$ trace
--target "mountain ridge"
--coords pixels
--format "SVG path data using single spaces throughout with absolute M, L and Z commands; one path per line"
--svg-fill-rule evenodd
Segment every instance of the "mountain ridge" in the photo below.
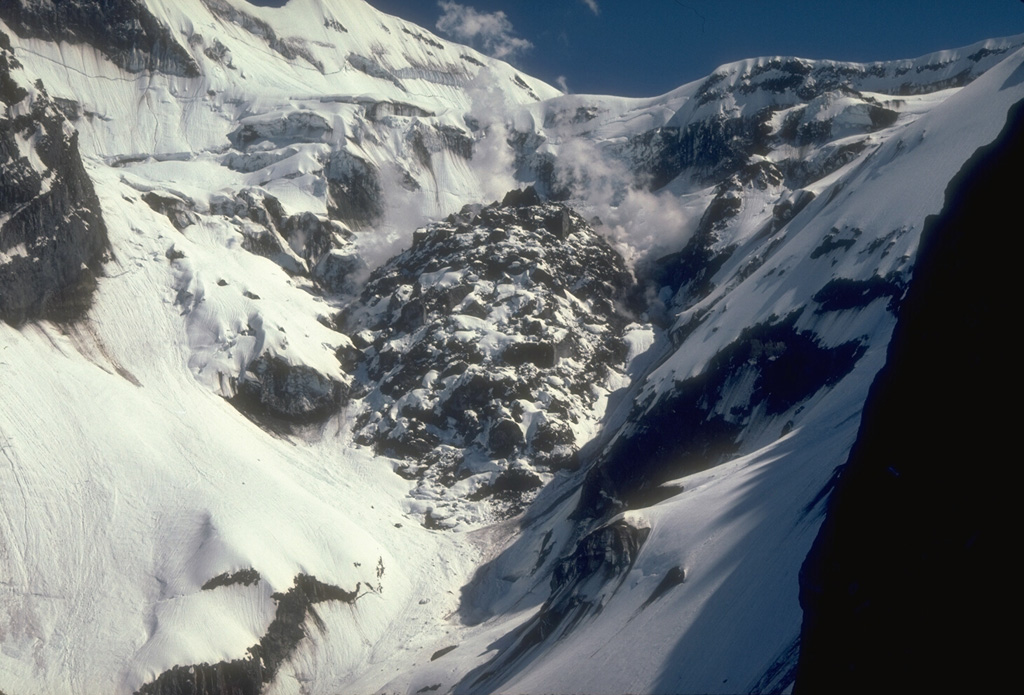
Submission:
M 101 218 L 110 252 L 75 319 L 0 322 L 0 451 L 4 456 L 0 687 L 6 692 L 136 692 L 202 664 L 232 663 L 269 635 L 288 594 L 307 577 L 359 600 L 320 600 L 264 692 L 551 690 L 693 691 L 782 690 L 793 682 L 801 615 L 795 577 L 821 522 L 834 474 L 853 442 L 869 385 L 882 365 L 926 217 L 941 210 L 945 186 L 976 149 L 995 138 L 1019 92 L 1023 37 L 993 40 L 911 61 L 859 65 L 765 58 L 727 64 L 707 78 L 650 100 L 564 94 L 509 67 L 356 2 L 300 3 L 282 13 L 228 0 L 121 4 L 150 13 L 198 67 L 199 75 L 160 73 L 161 61 L 30 35 L 1 11 L 5 168 L 42 181 L 60 181 L 30 129 L 61 128 L 99 204 L 82 189 L 79 205 Z M 0 204 L 0 277 L 36 251 L 8 243 L 18 202 Z M 300 42 L 293 18 L 315 6 L 316 24 Z M 245 571 L 261 579 L 203 590 L 212 580 Z M 84 647 L 86 629 L 105 636 L 101 652 Z

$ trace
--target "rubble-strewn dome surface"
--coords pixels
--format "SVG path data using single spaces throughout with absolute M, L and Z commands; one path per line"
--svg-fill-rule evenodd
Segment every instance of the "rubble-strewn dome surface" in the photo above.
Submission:
M 609 393 L 626 383 L 628 345 L 623 336 L 629 322 L 620 304 L 634 282 L 621 257 L 576 214 L 559 204 L 540 205 L 534 204 L 476 206 L 415 233 L 412 246 L 373 273 L 343 324 L 363 348 L 359 358 L 366 367 L 367 409 L 356 422 L 356 441 L 403 461 L 398 470 L 404 476 L 447 488 L 468 477 L 457 496 L 473 499 L 499 496 L 519 512 L 523 493 L 534 492 L 554 470 L 579 467 L 578 450 L 596 428 Z M 431 515 L 432 523 L 455 524 L 435 508 Z

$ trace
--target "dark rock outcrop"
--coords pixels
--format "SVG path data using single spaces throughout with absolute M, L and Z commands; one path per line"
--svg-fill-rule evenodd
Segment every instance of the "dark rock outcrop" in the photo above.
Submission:
M 175 39 L 170 29 L 153 15 L 142 0 L 62 0 L 50 2 L 34 2 L 27 0 L 8 0 L 0 4 L 0 17 L 19 36 L 56 42 L 65 41 L 72 44 L 88 44 L 97 48 L 115 64 L 129 72 L 156 71 L 171 75 L 194 77 L 200 76 L 200 69 L 186 48 Z
M 142 199 L 155 211 L 166 216 L 179 231 L 197 222 L 198 218 L 188 203 L 175 196 L 162 194 L 154 192 L 148 192 L 142 195 Z
M 353 605 L 358 597 L 359 585 L 351 592 L 319 581 L 313 576 L 302 574 L 295 577 L 295 585 L 285 593 L 275 593 L 272 598 L 277 602 L 276 614 L 267 631 L 256 645 L 249 648 L 247 657 L 230 661 L 174 667 L 140 688 L 135 695 L 258 695 L 276 676 L 281 666 L 293 653 L 307 633 L 306 622 L 309 617 L 321 630 L 325 627 L 315 608 L 316 604 L 328 601 L 339 601 Z
M 15 324 L 42 318 L 67 321 L 81 317 L 91 304 L 91 295 L 109 246 L 98 199 L 80 157 L 77 134 L 38 81 L 31 92 L 18 82 L 16 72 L 19 66 L 5 35 L 0 34 L 0 163 L 0 319 Z M 23 147 L 32 149 L 36 165 L 21 152 Z
M 231 573 L 223 573 L 212 578 L 203 584 L 201 590 L 212 590 L 219 587 L 237 585 L 249 586 L 260 581 L 260 576 L 258 572 L 251 568 L 247 568 Z
M 551 594 L 536 615 L 514 633 L 514 640 L 493 659 L 468 674 L 455 689 L 456 693 L 492 692 L 499 689 L 504 680 L 513 672 L 523 668 L 541 646 L 564 638 L 601 610 L 602 605 L 616 592 L 630 570 L 650 532 L 649 528 L 635 528 L 622 520 L 593 530 L 579 541 L 572 553 L 561 559 L 555 564 L 550 583 Z
M 257 417 L 272 417 L 289 423 L 300 424 L 321 422 L 334 413 L 344 404 L 347 396 L 346 386 L 307 366 L 300 364 L 293 364 L 280 357 L 264 353 L 251 362 L 245 372 L 236 382 L 236 394 L 232 401 L 240 410 Z
M 998 692 L 1012 686 L 1000 664 L 1009 663 L 1011 645 L 993 626 L 1012 604 L 1007 541 L 1009 500 L 997 466 L 1012 459 L 1016 445 L 1014 408 L 1005 405 L 1007 377 L 1013 361 L 1000 326 L 1019 313 L 1014 287 L 1016 257 L 979 242 L 978 227 L 1019 195 L 1019 166 L 1024 153 L 1024 101 L 1013 108 L 999 140 L 977 152 L 947 187 L 945 209 L 926 224 L 913 280 L 902 305 L 884 369 L 878 375 L 867 400 L 859 435 L 830 500 L 826 520 L 801 572 L 801 602 L 805 614 L 795 692 Z
M 325 169 L 330 197 L 329 210 L 330 216 L 354 227 L 363 227 L 380 220 L 384 213 L 384 201 L 377 167 L 357 156 L 342 150 L 335 150 L 332 155 Z
M 244 188 L 234 196 L 216 196 L 211 199 L 209 213 L 254 223 L 240 225 L 243 238 L 242 247 L 251 252 L 270 259 L 292 274 L 310 277 L 328 294 L 354 294 L 356 280 L 366 274 L 365 264 L 352 250 L 353 234 L 341 223 L 307 212 L 288 215 L 278 199 L 261 188 Z M 151 206 L 167 215 L 176 226 L 196 217 L 189 209 L 181 210 L 174 204 L 160 201 L 160 207 L 155 206 L 154 200 L 163 201 L 167 196 L 145 197 Z

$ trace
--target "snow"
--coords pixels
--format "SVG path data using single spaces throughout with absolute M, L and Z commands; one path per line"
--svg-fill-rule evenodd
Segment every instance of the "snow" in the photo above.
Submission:
M 105 281 L 88 323 L 69 330 L 45 322 L 18 330 L 0 323 L 0 341 L 5 346 L 0 395 L 4 467 L 2 612 L 6 638 L 0 662 L 6 688 L 20 692 L 131 692 L 172 665 L 242 657 L 274 616 L 270 592 L 287 590 L 300 571 L 351 590 L 357 582 L 369 583 L 378 557 L 388 569 L 383 581 L 385 601 L 369 595 L 348 609 L 346 630 L 374 642 L 408 602 L 419 601 L 418 579 L 437 555 L 465 557 L 460 537 L 433 534 L 407 519 L 400 504 L 410 485 L 390 472 L 388 462 L 351 448 L 342 429 L 327 429 L 319 441 L 287 440 L 265 434 L 193 379 L 187 367 L 190 335 L 173 309 L 169 266 L 161 236 L 141 237 L 132 229 L 140 209 L 117 194 L 116 176 L 94 169 L 120 269 Z M 261 573 L 260 585 L 200 591 L 198 587 L 217 574 L 249 567 Z M 101 634 L 103 649 L 80 650 Z M 357 649 L 347 663 L 357 665 L 366 654 Z
M 10 693 L 131 693 L 174 665 L 242 658 L 275 617 L 271 593 L 287 591 L 301 572 L 346 589 L 377 587 L 353 603 L 317 606 L 325 627 L 303 641 L 268 693 L 412 692 L 441 683 L 443 693 L 496 654 L 500 642 L 533 617 L 548 595 L 551 563 L 572 551 L 577 531 L 569 520 L 582 473 L 559 472 L 524 518 L 495 524 L 484 505 L 464 498 L 490 478 L 489 462 L 446 492 L 458 505 L 414 497 L 416 485 L 392 473 L 396 463 L 351 443 L 351 411 L 289 436 L 265 432 L 226 402 L 234 377 L 262 352 L 346 381 L 334 353 L 348 338 L 317 321 L 337 308 L 310 291 L 313 283 L 241 248 L 243 221 L 210 214 L 210 203 L 254 185 L 279 198 L 285 212 L 327 213 L 323 159 L 340 147 L 381 167 L 386 219 L 354 242 L 367 258 L 382 258 L 408 244 L 412 229 L 470 203 L 500 197 L 513 156 L 501 134 L 535 132 L 548 138 L 547 151 L 571 157 L 573 138 L 585 139 L 596 172 L 633 135 L 700 116 L 697 81 L 651 100 L 566 94 L 501 63 L 355 1 L 291 0 L 284 8 L 260 8 L 238 0 L 220 2 L 263 20 L 314 58 L 286 60 L 266 41 L 195 0 L 153 0 L 147 5 L 177 33 L 205 38 L 192 49 L 205 74 L 197 79 L 124 72 L 91 47 L 19 38 L 3 25 L 27 74 L 41 79 L 50 95 L 81 101 L 85 115 L 74 124 L 108 226 L 113 254 L 87 320 L 72 326 L 43 322 L 0 330 L 0 688 Z M 683 492 L 623 518 L 652 532 L 617 591 L 607 590 L 601 612 L 503 677 L 507 692 L 739 692 L 755 688 L 767 665 L 783 660 L 800 628 L 795 576 L 824 513 L 821 493 L 853 441 L 870 379 L 882 365 L 893 319 L 882 299 L 850 312 L 814 313 L 807 302 L 828 280 L 911 272 L 922 222 L 941 208 L 946 183 L 976 148 L 992 140 L 1020 92 L 1023 53 L 1017 36 L 901 63 L 907 74 L 864 78 L 861 93 L 900 113 L 896 126 L 865 137 L 866 151 L 808 188 L 818 197 L 779 232 L 764 264 L 741 278 L 740 267 L 766 243 L 757 237 L 783 190 L 744 191 L 744 208 L 717 243 L 740 249 L 716 274 L 713 293 L 667 320 L 677 329 L 707 311 L 680 351 L 648 323 L 626 329 L 630 378 L 615 376 L 594 394 L 609 429 L 640 403 L 703 371 L 713 356 L 756 322 L 802 309 L 796 329 L 813 330 L 825 347 L 867 337 L 868 349 L 852 373 L 801 405 L 802 411 L 755 417 L 741 455 L 713 469 L 666 484 Z M 609 164 L 604 186 L 577 201 L 587 214 L 600 214 L 631 261 L 689 238 L 713 191 L 678 180 L 656 195 L 600 199 L 623 184 L 623 172 Z M 240 154 L 227 137 L 242 124 L 284 123 L 295 113 L 321 118 L 329 126 L 319 137 Z M 408 135 L 420 125 L 457 127 L 487 155 L 468 160 L 449 150 L 432 152 L 427 167 L 409 150 Z M 905 97 L 893 93 L 924 64 L 949 61 L 928 79 L 951 78 L 979 48 L 1005 51 L 976 60 L 981 77 L 965 86 Z M 488 321 L 456 314 L 452 335 L 497 355 L 510 340 Z M 841 129 L 864 125 L 863 100 L 830 95 L 808 109 L 808 119 L 837 118 Z M 140 199 L 151 190 L 193 205 L 199 220 L 180 231 Z M 832 228 L 863 230 L 846 252 L 811 257 Z M 213 576 L 252 567 L 261 575 L 258 585 L 200 589 Z M 496 103 L 492 136 L 468 131 L 464 118 Z M 433 115 L 369 117 L 368 104 L 401 103 Z M 643 608 L 667 571 L 685 567 L 686 581 Z M 769 59 L 723 65 L 724 89 Z M 777 99 L 757 95 L 741 105 L 734 96 L 704 109 L 755 109 Z M 453 532 L 427 531 L 419 521 L 428 509 L 447 515 Z M 229 49 L 234 70 L 202 54 L 215 37 Z M 574 430 L 581 443 L 598 440 L 602 423 L 584 417 Z M 420 282 L 448 288 L 461 278 L 442 268 Z M 485 564 L 502 570 L 477 574 L 477 605 L 459 592 Z M 432 370 L 407 401 L 423 400 L 439 374 Z M 356 67 L 350 55 L 375 60 L 378 77 Z M 411 194 L 392 165 L 414 176 L 422 188 Z M 243 155 L 256 160 L 250 172 L 225 165 Z M 520 402 L 532 427 L 542 417 L 533 403 Z M 35 169 L 44 170 L 29 142 L 18 142 Z M 0 252 L 0 263 L 28 252 L 21 244 Z M 632 218 L 655 221 L 653 231 L 626 226 Z M 492 288 L 502 296 L 526 290 L 506 283 Z M 572 122 L 578 108 L 593 108 L 593 119 Z M 496 95 L 480 89 L 480 82 L 503 85 Z M 517 75 L 536 96 L 514 86 Z M 730 396 L 742 402 L 750 384 Z

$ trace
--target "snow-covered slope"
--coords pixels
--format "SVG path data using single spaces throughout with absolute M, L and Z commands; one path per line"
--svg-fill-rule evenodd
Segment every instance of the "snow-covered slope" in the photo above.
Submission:
M 571 690 L 586 692 L 755 692 L 779 689 L 792 682 L 801 614 L 794 587 L 799 566 L 816 533 L 835 468 L 844 461 L 857 430 L 860 411 L 873 375 L 881 367 L 903 281 L 891 279 L 909 271 L 924 218 L 942 210 L 945 185 L 976 148 L 992 140 L 1002 128 L 1009 107 L 1021 99 L 1022 54 L 1018 52 L 976 81 L 881 136 L 877 144 L 819 188 L 819 195 L 783 227 L 761 226 L 756 254 L 743 253 L 744 264 L 724 262 L 705 298 L 677 316 L 663 359 L 635 388 L 608 424 L 603 438 L 588 452 L 596 462 L 587 472 L 556 480 L 536 501 L 515 544 L 481 570 L 464 595 L 463 616 L 490 629 L 465 649 L 472 671 L 458 670 L 456 692 Z M 450 686 L 453 674 L 428 666 L 409 684 L 409 691 L 438 682 Z M 493 630 L 508 619 L 507 638 L 496 642 Z M 534 612 L 517 632 L 510 617 Z
M 998 133 L 1010 105 L 1023 97 L 1021 36 L 893 63 L 862 65 L 770 57 L 725 65 L 707 79 L 650 100 L 563 94 L 515 69 L 354 0 L 292 0 L 283 8 L 259 8 L 241 0 L 12 1 L 0 7 L 0 673 L 4 693 L 224 692 L 228 686 L 267 692 L 728 692 L 782 688 L 790 683 L 800 619 L 795 576 L 820 523 L 830 480 L 853 442 L 867 389 L 882 362 L 926 216 L 939 211 L 946 183 L 974 150 Z

